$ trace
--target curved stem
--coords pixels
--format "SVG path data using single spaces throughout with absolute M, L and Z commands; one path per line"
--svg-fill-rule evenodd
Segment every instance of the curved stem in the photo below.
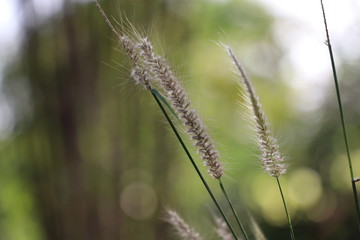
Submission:
M 244 228 L 240 221 L 240 220 L 231 202 L 224 187 L 222 182 L 220 178 L 219 180 L 219 184 L 222 191 L 227 200 L 228 203 L 231 209 L 232 213 L 233 213 L 240 228 L 246 240 L 249 240 L 249 238 L 246 233 Z
M 295 240 L 295 237 L 292 224 L 291 222 L 291 218 L 287 207 L 285 199 L 283 193 L 280 182 L 278 177 L 276 177 L 277 182 L 279 189 L 282 199 L 282 200 L 286 214 L 290 230 L 291 239 L 294 240 Z
M 172 129 L 181 145 L 189 159 L 191 163 L 195 169 L 202 182 L 210 196 L 220 213 L 230 230 L 235 240 L 239 240 L 235 233 L 228 220 L 224 213 L 215 197 L 206 181 L 200 171 L 192 157 L 190 153 L 173 123 L 162 104 L 156 95 L 151 91 L 152 94 L 157 103 L 165 116 Z M 151 90 L 151 88 L 148 89 Z
M 358 220 L 359 228 L 360 230 L 360 209 L 358 195 L 356 185 L 356 180 L 354 176 L 354 174 L 351 157 L 345 122 L 341 97 L 338 81 L 336 70 L 335 62 L 329 35 L 323 2 L 324 1 L 320 0 L 322 10 L 325 29 L 326 35 L 326 44 L 328 48 L 331 64 L 335 86 L 336 92 L 339 111 L 341 122 L 341 123 L 345 145 L 347 155 L 348 163 L 351 179 L 353 194 L 355 202 L 356 209 Z

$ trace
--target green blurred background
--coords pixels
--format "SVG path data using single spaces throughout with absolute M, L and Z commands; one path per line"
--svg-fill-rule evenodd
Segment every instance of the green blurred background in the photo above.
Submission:
M 216 210 L 158 108 L 148 92 L 133 83 L 130 77 L 130 64 L 92 1 L 47 1 L 12 0 L 16 10 L 15 17 L 19 32 L 12 45 L 1 47 L 0 112 L 0 239 L 9 240 L 123 239 L 135 240 L 176 239 L 171 229 L 163 220 L 165 207 L 173 207 L 207 239 L 214 239 L 212 215 Z M 302 27 L 272 15 L 268 8 L 255 2 L 239 0 L 216 1 L 164 0 L 122 0 L 118 1 L 100 1 L 105 11 L 116 19 L 127 17 L 143 34 L 150 37 L 158 52 L 167 58 L 190 95 L 194 105 L 202 117 L 219 149 L 226 168 L 224 181 L 243 220 L 248 221 L 248 211 L 254 217 L 269 239 L 290 239 L 285 216 L 275 180 L 263 172 L 258 162 L 251 129 L 233 68 L 225 51 L 219 46 L 220 42 L 232 45 L 251 76 L 275 135 L 278 136 L 289 166 L 288 173 L 281 178 L 293 220 L 297 239 L 359 239 L 354 205 L 330 69 L 322 82 L 311 89 L 294 87 L 291 79 L 297 77 L 295 67 L 290 64 L 287 43 L 279 41 L 279 36 L 289 34 L 284 26 L 282 33 L 275 25 L 286 22 L 293 32 Z M 355 173 L 360 169 L 359 76 L 359 54 L 350 58 L 336 46 L 340 77 Z M 207 176 L 210 185 L 217 189 L 216 181 Z M 324 36 L 320 18 L 318 34 Z M 326 46 L 318 42 L 326 57 Z M 320 5 L 314 5 L 320 17 Z M 3 8 L 0 13 L 5 15 L 7 10 Z M 49 8 L 41 7 L 45 2 Z M 327 62 L 318 64 L 328 66 Z

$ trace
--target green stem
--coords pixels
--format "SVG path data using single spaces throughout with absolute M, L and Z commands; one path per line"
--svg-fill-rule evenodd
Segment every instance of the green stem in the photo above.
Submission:
M 291 218 L 287 207 L 283 192 L 281 186 L 279 179 L 279 177 L 276 177 L 277 182 L 280 192 L 282 199 L 282 200 L 284 207 L 286 213 L 289 226 L 290 230 L 291 239 L 294 240 L 295 240 L 295 237 L 292 224 L 291 222 Z
M 330 40 L 325 13 L 323 2 L 324 1 L 320 0 L 321 4 L 322 11 L 326 34 L 326 44 L 328 48 L 331 64 L 335 86 L 339 111 L 341 122 L 346 151 L 347 155 L 348 163 L 351 179 L 353 194 L 355 202 L 356 209 L 358 220 L 359 228 L 360 230 L 360 209 L 358 195 L 356 185 L 356 178 L 355 180 L 353 169 L 349 145 L 347 133 L 343 111 L 341 96 L 338 81 L 336 69 L 335 62 L 331 45 Z
M 192 157 L 184 142 L 181 137 L 176 128 L 157 96 L 151 91 L 152 94 L 157 103 L 165 116 L 172 129 L 181 145 L 189 159 L 191 163 L 195 169 L 202 182 L 210 196 L 220 213 L 230 230 L 235 239 L 238 240 L 238 238 L 235 233 L 224 213 L 215 197 L 206 181 L 200 171 Z
M 232 211 L 232 213 L 233 213 L 240 228 L 246 240 L 249 240 L 249 238 L 246 233 L 243 226 L 240 221 L 238 216 L 229 198 L 222 182 L 220 178 L 219 180 L 219 184 L 222 191 L 227 200 L 228 203 Z

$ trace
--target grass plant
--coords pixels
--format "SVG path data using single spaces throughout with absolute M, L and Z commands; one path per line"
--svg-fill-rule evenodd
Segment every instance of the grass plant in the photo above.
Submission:
M 213 178 L 218 179 L 223 192 L 226 196 L 228 202 L 246 239 L 249 239 L 232 205 L 220 180 L 223 173 L 223 169 L 222 164 L 219 159 L 219 155 L 206 129 L 195 110 L 190 109 L 191 104 L 186 93 L 175 76 L 170 69 L 166 62 L 162 57 L 155 55 L 152 45 L 147 38 L 138 37 L 135 41 L 126 35 L 121 35 L 112 24 L 98 2 L 96 2 L 97 7 L 107 23 L 118 39 L 131 61 L 133 66 L 131 74 L 136 83 L 141 84 L 150 91 L 155 100 L 166 118 L 178 140 L 185 152 L 195 170 L 227 225 L 233 236 L 237 240 L 238 238 L 234 230 L 218 202 L 211 189 L 204 178 L 182 138 L 161 102 L 161 100 L 169 106 L 157 89 L 152 87 L 150 82 L 156 82 L 167 93 L 167 97 L 172 106 L 182 121 L 195 144 L 201 156 L 204 161 L 204 165 L 208 167 L 208 171 Z M 174 111 L 169 107 L 172 112 Z
M 237 231 L 241 231 L 242 235 L 246 240 L 250 239 L 238 215 L 222 181 L 224 170 L 220 155 L 216 149 L 215 145 L 199 115 L 193 108 L 188 95 L 164 58 L 156 54 L 149 39 L 138 34 L 134 28 L 129 24 L 129 31 L 118 31 L 113 25 L 96 0 L 97 7 L 119 42 L 130 60 L 132 66 L 131 75 L 135 82 L 148 90 L 161 110 L 186 155 L 220 214 L 221 218 L 215 217 L 216 227 L 215 231 L 220 239 L 226 240 L 235 239 L 244 239 L 237 236 Z M 225 47 L 241 78 L 240 85 L 245 92 L 245 106 L 251 110 L 252 122 L 256 136 L 260 162 L 265 172 L 275 178 L 279 191 L 288 223 L 291 239 L 295 240 L 295 236 L 292 222 L 280 180 L 281 176 L 287 172 L 287 166 L 276 139 L 272 135 L 267 119 L 263 111 L 258 97 L 251 83 L 239 61 L 230 47 Z M 218 199 L 214 194 L 206 179 L 199 168 L 176 125 L 179 121 L 182 124 L 197 150 L 210 176 L 217 181 L 223 197 L 229 206 L 232 214 L 236 221 L 238 229 L 236 230 L 229 220 L 219 203 Z M 325 26 L 327 41 L 336 89 L 340 115 L 353 189 L 359 223 L 360 223 L 360 212 L 356 186 L 357 178 L 354 177 L 341 100 L 334 60 L 326 21 L 325 12 L 322 0 L 320 0 L 322 8 Z M 178 213 L 172 210 L 167 210 L 166 220 L 173 226 L 179 236 L 184 239 L 197 240 L 204 239 L 180 217 Z M 254 236 L 259 240 L 265 238 L 252 218 L 248 220 L 256 229 Z

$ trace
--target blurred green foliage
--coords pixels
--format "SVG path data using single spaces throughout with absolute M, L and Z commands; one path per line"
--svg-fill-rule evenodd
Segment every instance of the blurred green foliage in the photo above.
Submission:
M 170 206 L 179 210 L 186 219 L 210 240 L 214 234 L 210 232 L 212 205 L 206 193 L 149 93 L 134 84 L 130 78 L 130 66 L 110 30 L 92 2 L 63 1 L 63 9 L 47 19 L 39 18 L 30 0 L 24 9 L 23 34 L 20 53 L 7 64 L 2 93 L 12 106 L 15 127 L 11 135 L 0 141 L 0 239 L 16 240 L 49 239 L 146 239 L 151 240 L 174 239 L 170 229 L 162 220 L 165 207 Z M 286 221 L 274 179 L 263 173 L 257 161 L 245 108 L 237 103 L 242 100 L 230 61 L 218 43 L 231 44 L 238 52 L 254 82 L 255 87 L 273 128 L 282 141 L 282 148 L 288 157 L 290 170 L 282 179 L 294 221 L 297 239 L 354 239 L 357 229 L 348 175 L 334 97 L 330 87 L 327 100 L 318 112 L 304 113 L 296 110 L 290 100 L 293 93 L 277 70 L 284 54 L 281 44 L 275 42 L 272 32 L 273 18 L 266 10 L 249 1 L 234 0 L 224 1 L 154 0 L 100 1 L 106 13 L 117 19 L 125 17 L 153 41 L 160 53 L 166 56 L 189 93 L 194 104 L 205 121 L 220 150 L 226 169 L 226 183 L 243 219 L 247 219 L 247 211 L 251 212 L 269 239 L 289 239 Z M 359 110 L 356 104 L 359 93 L 358 79 L 359 73 L 356 67 L 344 64 L 343 78 L 350 80 L 343 84 L 345 104 L 356 169 L 360 169 L 359 136 Z M 208 177 L 210 185 L 216 184 Z

